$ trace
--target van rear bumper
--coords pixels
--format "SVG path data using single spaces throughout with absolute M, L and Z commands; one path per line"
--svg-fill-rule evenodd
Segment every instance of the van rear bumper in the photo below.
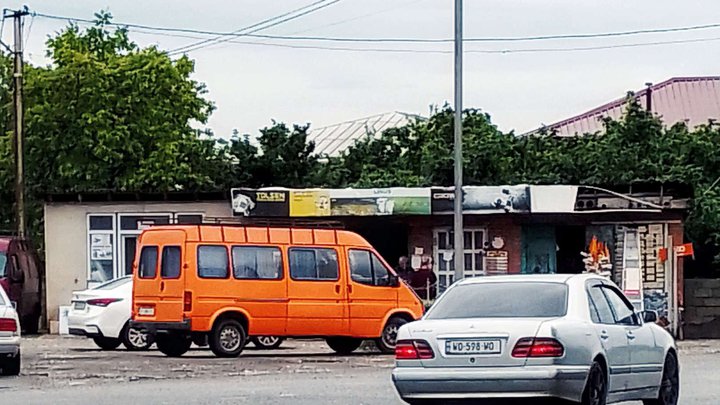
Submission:
M 130 321 L 130 326 L 134 328 L 150 334 L 174 332 L 189 332 L 191 329 L 191 323 L 189 319 L 186 319 L 180 322 L 159 322 L 137 321 Z

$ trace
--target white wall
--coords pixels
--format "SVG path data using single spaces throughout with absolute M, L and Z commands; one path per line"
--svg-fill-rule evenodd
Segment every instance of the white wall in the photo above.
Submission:
M 210 202 L 152 203 L 46 203 L 44 213 L 47 302 L 47 314 L 51 333 L 58 333 L 58 310 L 60 305 L 68 305 L 73 291 L 87 289 L 88 263 L 88 239 L 87 218 L 88 214 L 144 213 L 204 213 L 206 217 L 231 217 L 232 213 L 230 201 Z

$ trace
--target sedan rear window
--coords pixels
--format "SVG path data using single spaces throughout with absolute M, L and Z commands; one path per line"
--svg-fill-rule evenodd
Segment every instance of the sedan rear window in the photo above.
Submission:
M 521 318 L 554 317 L 564 316 L 567 311 L 567 301 L 568 289 L 566 284 L 542 282 L 488 282 L 462 285 L 448 290 L 427 314 L 426 319 L 492 318 Z

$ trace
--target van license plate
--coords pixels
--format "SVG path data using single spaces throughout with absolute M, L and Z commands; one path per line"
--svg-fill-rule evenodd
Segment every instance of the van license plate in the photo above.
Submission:
M 448 340 L 446 343 L 446 354 L 456 354 L 460 355 L 471 354 L 501 354 L 501 340 Z
M 154 308 L 150 307 L 140 307 L 138 310 L 138 314 L 141 316 L 154 316 Z

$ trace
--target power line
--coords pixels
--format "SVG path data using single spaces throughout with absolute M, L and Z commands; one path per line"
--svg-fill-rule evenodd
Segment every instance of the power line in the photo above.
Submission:
M 312 3 L 277 16 L 272 17 L 234 31 L 230 33 L 215 33 L 215 38 L 202 40 L 198 42 L 174 49 L 168 52 L 170 53 L 183 51 L 192 47 L 198 46 L 216 41 L 227 35 L 232 35 L 244 31 L 249 30 L 285 17 L 314 6 L 324 3 L 327 0 L 320 0 Z
M 491 54 L 545 53 L 579 52 L 588 51 L 657 46 L 679 44 L 711 42 L 720 40 L 720 37 L 710 37 L 706 38 L 701 38 L 681 40 L 659 41 L 622 44 L 603 45 L 583 47 L 536 48 L 504 49 L 467 49 L 464 53 Z M 290 44 L 280 44 L 274 43 L 231 40 L 227 43 L 242 45 L 271 47 L 291 49 L 300 49 L 334 51 L 357 52 L 425 54 L 453 54 L 452 50 L 407 49 L 399 48 L 365 48 L 339 47 L 308 45 Z M 158 35 L 194 39 L 198 39 L 201 37 L 179 34 L 160 34 L 150 31 L 141 31 L 135 30 L 131 32 L 149 35 Z
M 284 14 L 266 20 L 248 27 L 235 31 L 232 35 L 222 39 L 219 37 L 212 40 L 206 40 L 170 51 L 167 54 L 172 55 L 182 52 L 188 52 L 229 41 L 233 37 L 237 37 L 258 32 L 262 30 L 268 29 L 287 22 L 304 16 L 328 7 L 341 1 L 342 0 L 334 0 L 326 2 L 328 0 L 322 0 Z M 251 31 L 244 33 L 249 30 Z
M 239 35 L 239 31 L 250 29 L 264 22 L 233 32 L 224 32 L 194 29 L 162 27 L 128 23 L 115 23 L 111 22 L 106 25 L 113 26 L 135 28 L 166 32 L 175 32 L 217 36 L 222 37 L 229 36 L 233 37 L 244 36 L 264 39 L 285 40 L 320 41 L 333 42 L 376 42 L 399 43 L 451 43 L 454 39 L 432 38 L 428 39 L 414 38 L 352 38 L 317 36 L 298 36 L 266 35 L 250 33 Z M 613 32 L 595 33 L 567 34 L 509 37 L 485 37 L 465 38 L 463 42 L 519 42 L 570 39 L 584 39 L 628 36 L 684 32 L 720 28 L 720 23 L 653 29 L 643 29 Z M 37 16 L 50 19 L 95 24 L 94 20 L 37 13 L 32 13 Z

